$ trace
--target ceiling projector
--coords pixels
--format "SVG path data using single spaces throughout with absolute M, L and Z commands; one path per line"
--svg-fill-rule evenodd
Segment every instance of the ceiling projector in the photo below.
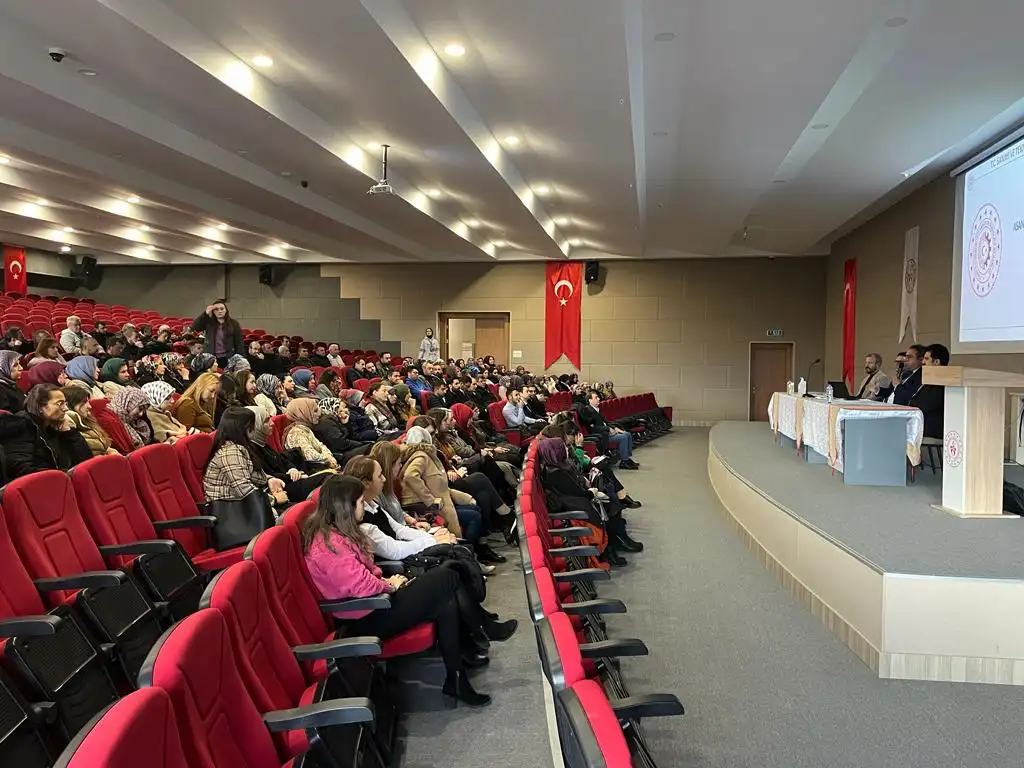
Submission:
M 368 195 L 396 195 L 395 191 L 389 183 L 387 179 L 387 154 L 389 145 L 383 143 L 382 148 L 382 170 L 380 180 L 369 188 L 367 192 Z

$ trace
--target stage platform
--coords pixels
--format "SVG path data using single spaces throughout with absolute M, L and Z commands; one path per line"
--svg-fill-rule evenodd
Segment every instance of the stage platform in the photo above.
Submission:
M 1024 518 L 964 520 L 932 508 L 941 499 L 941 479 L 927 470 L 918 473 L 918 483 L 904 488 L 847 486 L 824 465 L 806 464 L 792 449 L 779 445 L 766 423 L 723 422 L 710 431 L 708 464 L 710 481 L 738 531 L 767 568 L 873 671 L 886 678 L 1024 685 Z M 1011 468 L 1006 479 L 1024 483 L 1024 470 Z

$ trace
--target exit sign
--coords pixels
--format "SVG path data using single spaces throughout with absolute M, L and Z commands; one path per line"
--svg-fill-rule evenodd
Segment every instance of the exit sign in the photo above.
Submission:
M 779 338 L 783 337 L 784 333 L 783 328 L 767 328 L 766 331 L 766 336 L 769 338 Z

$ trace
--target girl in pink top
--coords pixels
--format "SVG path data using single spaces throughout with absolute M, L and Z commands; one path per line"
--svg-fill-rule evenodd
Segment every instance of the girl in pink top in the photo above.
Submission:
M 466 675 L 466 666 L 484 666 L 489 662 L 485 653 L 463 647 L 461 621 L 469 631 L 495 631 L 497 640 L 510 636 L 514 628 L 485 622 L 479 612 L 474 616 L 460 613 L 461 580 L 455 571 L 444 567 L 435 568 L 410 581 L 403 576 L 384 578 L 372 559 L 372 543 L 359 527 L 363 516 L 363 482 L 346 475 L 335 475 L 322 486 L 316 510 L 303 522 L 302 532 L 306 563 L 312 580 L 324 599 L 331 600 L 390 594 L 390 609 L 341 613 L 348 634 L 377 636 L 386 641 L 427 621 L 435 624 L 439 647 L 447 672 L 442 694 L 450 700 L 456 699 L 472 706 L 487 706 L 492 698 L 474 691 Z

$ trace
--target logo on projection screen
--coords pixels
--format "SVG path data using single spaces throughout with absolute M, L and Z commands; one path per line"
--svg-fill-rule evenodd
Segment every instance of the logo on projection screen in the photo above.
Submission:
M 973 223 L 968 249 L 968 271 L 972 289 L 980 299 L 989 295 L 997 282 L 1001 263 L 1002 239 L 1001 223 L 997 209 L 992 204 L 985 204 L 979 210 Z
M 954 468 L 960 466 L 963 460 L 963 441 L 961 436 L 956 430 L 951 430 L 945 433 L 943 444 L 943 453 L 945 462 L 949 467 Z

